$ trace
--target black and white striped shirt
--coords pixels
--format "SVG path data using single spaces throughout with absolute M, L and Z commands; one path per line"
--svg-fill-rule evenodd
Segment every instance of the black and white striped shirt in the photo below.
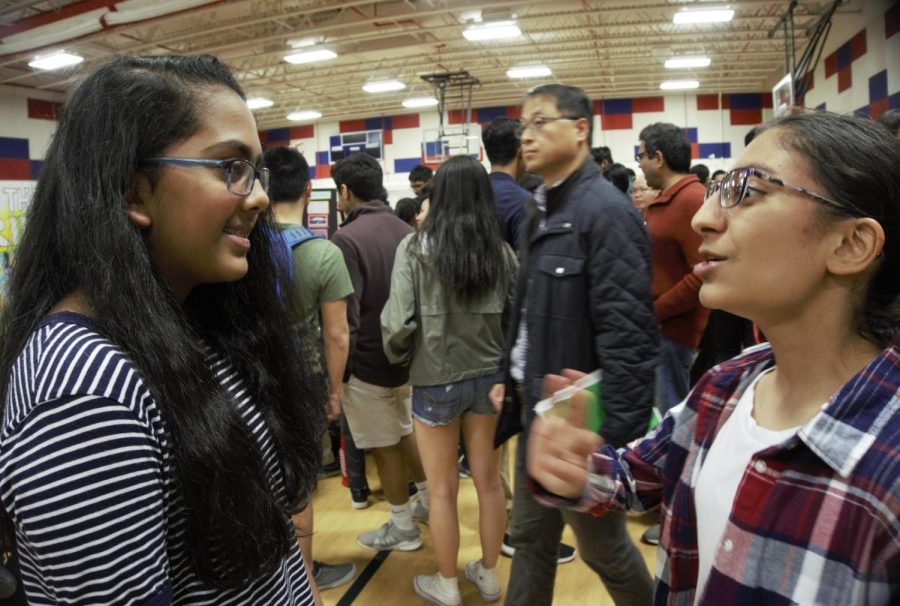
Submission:
M 0 433 L 0 499 L 14 522 L 26 595 L 30 604 L 128 604 L 153 606 L 170 604 L 263 605 L 309 605 L 313 603 L 299 549 L 295 543 L 275 573 L 238 589 L 222 590 L 207 586 L 197 577 L 188 558 L 181 496 L 173 475 L 173 462 L 162 417 L 151 393 L 125 355 L 98 332 L 88 318 L 71 312 L 48 316 L 30 338 L 13 367 Z M 276 495 L 281 499 L 285 493 L 279 462 L 266 426 L 234 370 L 220 357 L 211 356 L 210 365 L 234 398 L 240 411 L 259 443 L 264 465 Z

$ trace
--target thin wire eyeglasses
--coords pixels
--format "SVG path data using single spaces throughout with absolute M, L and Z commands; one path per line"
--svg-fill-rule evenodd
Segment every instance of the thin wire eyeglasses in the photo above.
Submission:
M 159 157 L 146 160 L 141 165 L 150 166 L 171 165 L 188 167 L 201 166 L 217 168 L 224 170 L 226 178 L 226 188 L 230 193 L 241 196 L 248 196 L 252 191 L 255 180 L 259 180 L 261 186 L 264 191 L 268 192 L 270 177 L 270 171 L 266 168 L 259 169 L 248 160 L 237 158 L 218 160 L 200 158 L 178 157 Z
M 529 128 L 538 131 L 542 130 L 548 123 L 561 120 L 568 120 L 575 121 L 582 118 L 578 116 L 569 116 L 563 115 L 561 116 L 537 116 L 526 122 L 526 121 L 519 120 L 520 127 L 522 132 Z
M 719 203 L 722 208 L 731 208 L 740 204 L 752 188 L 750 184 L 751 177 L 761 179 L 788 190 L 804 194 L 824 203 L 845 211 L 854 210 L 846 205 L 801 187 L 789 184 L 778 178 L 767 174 L 753 167 L 745 167 L 729 171 L 720 182 L 711 180 L 707 187 L 706 200 L 719 191 Z
M 653 156 L 655 152 L 652 153 L 648 151 L 644 151 L 635 155 L 635 160 L 636 162 L 640 162 L 644 156 L 648 156 L 648 159 Z

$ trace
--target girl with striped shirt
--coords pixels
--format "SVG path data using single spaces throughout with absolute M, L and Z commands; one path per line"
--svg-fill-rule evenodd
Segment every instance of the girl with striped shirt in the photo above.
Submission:
M 23 589 L 30 604 L 314 604 L 314 600 L 289 517 L 305 506 L 319 466 L 319 441 L 324 421 L 324 388 L 307 377 L 290 328 L 291 290 L 270 261 L 273 233 L 256 125 L 233 75 L 211 56 L 117 57 L 86 78 L 68 100 L 42 169 L 11 278 L 0 338 L 0 392 L 3 396 L 0 435 L 0 484 L 4 550 L 17 553 Z

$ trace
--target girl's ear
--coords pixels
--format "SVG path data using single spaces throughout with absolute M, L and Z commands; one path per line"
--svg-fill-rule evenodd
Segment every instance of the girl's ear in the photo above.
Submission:
M 130 221 L 141 230 L 151 227 L 152 219 L 148 209 L 146 201 L 150 200 L 152 193 L 152 189 L 146 175 L 140 174 L 136 174 L 130 180 L 126 203 L 126 213 Z
M 847 221 L 842 230 L 840 243 L 831 255 L 828 264 L 828 270 L 837 275 L 851 275 L 863 273 L 869 269 L 881 254 L 885 243 L 885 236 L 883 228 L 875 219 L 865 217 Z

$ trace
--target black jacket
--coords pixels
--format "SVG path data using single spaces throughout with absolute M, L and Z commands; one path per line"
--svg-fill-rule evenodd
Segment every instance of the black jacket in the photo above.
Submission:
M 526 431 L 534 415 L 532 407 L 540 399 L 543 376 L 567 368 L 590 372 L 599 368 L 603 373 L 603 406 L 607 414 L 600 432 L 606 441 L 618 447 L 646 432 L 653 403 L 658 336 L 651 295 L 650 241 L 639 213 L 621 192 L 603 179 L 592 160 L 588 160 L 559 186 L 547 191 L 547 215 L 542 226 L 540 212 L 529 219 L 515 303 L 509 325 L 503 368 L 508 373 L 510 356 L 518 330 L 523 304 L 527 309 L 527 350 L 524 387 Z

